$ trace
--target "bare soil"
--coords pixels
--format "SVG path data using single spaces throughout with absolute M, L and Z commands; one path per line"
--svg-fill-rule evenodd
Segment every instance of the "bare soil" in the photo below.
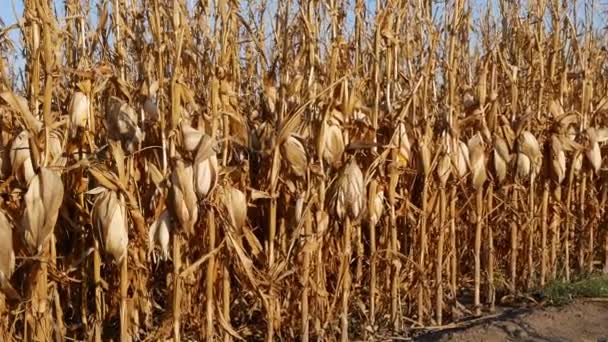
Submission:
M 559 307 L 552 307 L 517 309 L 506 309 L 499 314 L 484 318 L 468 323 L 461 323 L 458 327 L 423 334 L 414 339 L 418 341 L 440 342 L 457 341 L 538 341 L 549 342 L 575 341 L 586 342 L 590 341 L 597 342 L 608 342 L 608 301 L 599 299 L 581 299 Z

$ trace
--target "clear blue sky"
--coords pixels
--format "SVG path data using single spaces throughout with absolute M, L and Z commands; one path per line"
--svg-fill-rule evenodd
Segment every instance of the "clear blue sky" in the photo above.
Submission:
M 23 0 L 0 0 L 0 18 L 6 25 L 10 25 L 16 22 L 23 15 Z M 594 20 L 596 29 L 600 29 L 604 26 L 606 26 L 608 13 L 608 0 L 595 0 Z M 498 15 L 498 0 L 472 0 L 474 4 L 473 13 L 473 17 L 476 19 L 485 14 L 485 10 L 488 5 L 493 7 L 495 15 Z M 60 26 L 62 23 L 61 19 L 64 15 L 64 0 L 52 0 L 55 4 Z M 18 51 L 21 49 L 18 31 L 14 29 L 9 36 L 15 44 Z M 584 21 L 585 0 L 577 2 L 579 20 Z M 369 11 L 374 13 L 376 0 L 367 0 L 367 6 Z M 436 14 L 441 16 L 444 4 L 435 1 Z M 96 11 L 95 6 L 91 6 L 91 16 L 90 20 L 95 21 Z M 190 8 L 198 0 L 187 0 Z M 272 5 L 274 1 L 270 0 L 270 10 L 277 8 Z M 350 7 L 354 6 L 354 0 L 349 0 Z M 478 39 L 473 33 L 472 39 Z M 99 0 L 91 0 L 95 3 Z M 440 17 L 436 19 L 442 21 Z M 603 30 L 603 32 L 607 32 L 608 30 Z M 526 6 L 526 4 L 521 5 Z

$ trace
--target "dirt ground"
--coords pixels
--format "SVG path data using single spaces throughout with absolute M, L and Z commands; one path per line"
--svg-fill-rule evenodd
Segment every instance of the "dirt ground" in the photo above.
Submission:
M 592 300 L 578 300 L 560 307 L 552 307 L 528 309 L 509 309 L 496 316 L 485 319 L 481 319 L 457 328 L 426 333 L 417 337 L 416 341 L 442 342 L 455 341 L 527 341 L 560 342 L 564 341 L 597 342 L 608 342 L 608 301 Z

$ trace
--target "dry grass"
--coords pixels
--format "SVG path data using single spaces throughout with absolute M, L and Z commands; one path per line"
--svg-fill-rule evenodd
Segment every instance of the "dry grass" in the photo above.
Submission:
M 3 249 L 0 253 L 0 331 L 6 340 L 221 340 L 345 340 L 406 333 L 411 326 L 446 324 L 464 316 L 491 312 L 499 298 L 608 267 L 608 232 L 604 220 L 608 190 L 602 156 L 608 128 L 608 60 L 605 31 L 593 25 L 592 14 L 576 12 L 572 3 L 540 0 L 527 7 L 516 2 L 498 1 L 475 21 L 470 3 L 459 0 L 439 4 L 390 0 L 377 2 L 374 10 L 365 0 L 280 1 L 276 8 L 265 1 L 196 1 L 190 10 L 184 1 L 67 1 L 26 0 L 22 20 L 0 30 L 0 152 L 0 237 Z M 14 54 L 22 52 L 25 64 L 22 75 L 14 65 Z M 55 17 L 54 6 L 65 6 L 65 17 Z M 20 41 L 9 40 L 9 32 L 17 32 Z

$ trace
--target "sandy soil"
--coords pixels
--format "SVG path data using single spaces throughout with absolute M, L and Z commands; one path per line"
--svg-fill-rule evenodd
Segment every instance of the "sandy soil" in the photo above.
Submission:
M 538 309 L 516 309 L 506 310 L 497 317 L 482 319 L 458 328 L 427 333 L 417 337 L 416 341 L 444 342 L 453 341 L 526 341 L 560 342 L 564 341 L 597 342 L 608 342 L 608 301 L 579 300 L 561 307 L 550 307 Z

